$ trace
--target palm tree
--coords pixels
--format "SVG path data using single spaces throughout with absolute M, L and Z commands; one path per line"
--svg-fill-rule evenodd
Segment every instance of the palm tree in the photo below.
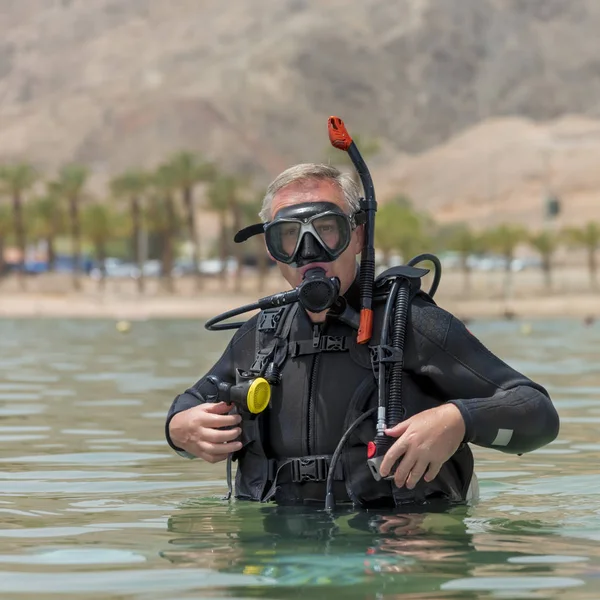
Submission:
M 257 291 L 260 295 L 264 291 L 270 260 L 265 244 L 264 237 L 261 235 L 254 237 L 252 241 L 254 248 L 254 254 L 256 258 L 257 270 Z M 245 202 L 241 205 L 242 211 L 242 222 L 241 226 L 244 227 L 258 222 L 258 216 L 262 207 L 263 193 L 259 193 L 252 201 Z
M 215 178 L 208 191 L 209 202 L 215 211 L 219 213 L 221 225 L 220 240 L 220 250 L 222 265 L 221 275 L 223 278 L 226 267 L 226 260 L 230 247 L 227 235 L 227 211 L 231 216 L 232 230 L 236 232 L 241 229 L 244 218 L 244 212 L 243 205 L 245 201 L 242 193 L 249 185 L 249 178 L 245 176 L 235 176 L 227 174 L 220 174 Z M 236 275 L 234 281 L 234 290 L 237 292 L 241 291 L 243 253 L 237 245 L 232 248 L 232 253 L 237 261 Z
M 191 152 L 184 151 L 173 156 L 167 164 L 171 172 L 173 184 L 181 193 L 185 210 L 188 237 L 191 244 L 197 290 L 202 286 L 202 280 L 200 267 L 199 232 L 196 222 L 196 213 L 194 202 L 193 189 L 197 183 L 213 181 L 216 173 L 214 166 L 208 162 L 204 162 Z
M 230 247 L 228 221 L 229 199 L 234 192 L 235 184 L 234 180 L 231 176 L 220 174 L 211 183 L 208 189 L 207 196 L 210 210 L 217 213 L 219 218 L 219 257 L 221 265 L 220 277 L 224 283 L 226 276 L 226 266 Z
M 552 287 L 552 258 L 559 244 L 559 237 L 548 231 L 544 231 L 539 233 L 531 235 L 529 239 L 529 242 L 533 248 L 535 248 L 540 255 L 542 260 L 542 270 L 544 274 L 545 284 L 549 291 Z
M 129 200 L 129 205 L 132 233 L 132 245 L 134 257 L 134 261 L 137 267 L 139 275 L 137 282 L 138 292 L 144 294 L 145 281 L 143 276 L 144 270 L 144 258 L 141 251 L 142 216 L 142 196 L 147 189 L 149 184 L 149 175 L 140 171 L 129 171 L 113 179 L 110 184 L 112 194 L 117 198 L 125 198 Z
M 6 266 L 4 260 L 4 251 L 7 238 L 13 230 L 13 227 L 10 209 L 6 206 L 0 204 L 0 278 L 4 275 Z
M 51 195 L 46 195 L 34 199 L 28 206 L 29 209 L 28 220 L 32 229 L 32 235 L 39 239 L 45 241 L 47 249 L 48 270 L 53 271 L 55 267 L 56 256 L 55 249 L 55 243 L 56 237 L 62 233 L 64 229 L 65 216 L 60 203 L 58 199 Z
M 251 182 L 250 176 L 244 175 L 240 175 L 234 178 L 234 186 L 229 197 L 229 205 L 232 216 L 232 228 L 235 233 L 243 227 L 245 210 L 244 205 L 248 200 L 244 193 L 249 189 Z M 236 269 L 234 281 L 234 292 L 241 292 L 242 288 L 243 270 L 243 248 L 236 243 L 233 247 L 233 254 L 236 260 Z
M 384 261 L 388 267 L 392 251 L 399 251 L 404 263 L 423 250 L 429 244 L 428 235 L 429 222 L 426 217 L 414 211 L 404 196 L 398 196 L 382 206 L 378 211 L 375 226 L 375 245 L 384 253 Z
M 81 226 L 79 214 L 79 207 L 84 195 L 84 189 L 88 176 L 88 171 L 85 167 L 78 165 L 67 165 L 60 170 L 58 179 L 50 184 L 50 193 L 67 201 L 68 205 L 72 244 L 73 266 L 73 284 L 76 291 L 81 289 L 80 275 L 81 263 Z
M 178 218 L 174 198 L 177 189 L 177 185 L 174 172 L 170 165 L 164 163 L 156 171 L 152 179 L 156 192 L 151 202 L 149 214 L 150 221 L 154 231 L 160 234 L 162 238 L 161 276 L 164 288 L 170 293 L 174 292 L 172 273 L 175 256 L 175 242 L 178 231 Z
M 600 247 L 600 224 L 596 222 L 590 222 L 581 228 L 570 228 L 564 231 L 567 240 L 574 245 L 585 248 L 587 252 L 587 258 L 591 289 L 598 290 L 597 267 L 598 263 L 597 258 L 597 251 Z
M 527 232 L 523 227 L 516 225 L 511 225 L 503 224 L 486 232 L 482 238 L 482 242 L 490 249 L 497 252 L 504 258 L 505 266 L 504 297 L 507 298 L 511 295 L 512 289 L 512 267 L 515 251 L 518 245 L 527 240 Z
M 25 162 L 12 165 L 6 165 L 0 168 L 0 183 L 2 193 L 9 195 L 12 199 L 13 222 L 15 239 L 19 250 L 19 276 L 21 287 L 25 289 L 25 267 L 24 269 L 26 254 L 26 234 L 25 223 L 23 217 L 23 196 L 34 184 L 37 178 L 37 174 L 34 168 Z
M 463 273 L 464 281 L 464 290 L 467 291 L 471 288 L 471 269 L 468 258 L 480 249 L 480 241 L 478 236 L 465 224 L 461 224 L 450 233 L 447 243 L 447 248 L 458 252 L 460 259 L 460 267 Z
M 106 269 L 107 245 L 111 238 L 115 236 L 117 226 L 122 220 L 114 215 L 106 204 L 93 203 L 85 207 L 81 216 L 82 229 L 85 237 L 91 241 L 94 247 L 95 256 L 100 266 L 101 276 L 99 283 L 99 288 L 104 289 L 105 285 Z

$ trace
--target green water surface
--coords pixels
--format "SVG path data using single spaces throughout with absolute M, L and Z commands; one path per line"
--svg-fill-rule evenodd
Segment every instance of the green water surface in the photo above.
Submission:
M 181 459 L 164 442 L 164 416 L 173 397 L 197 380 L 223 351 L 230 333 L 208 333 L 197 320 L 160 320 L 133 323 L 130 331 L 122 335 L 109 320 L 0 320 L 0 598 L 96 598 L 101 599 L 242 598 L 523 598 L 600 599 L 600 322 L 587 328 L 579 321 L 532 322 L 532 332 L 526 336 L 517 322 L 479 322 L 469 328 L 508 362 L 547 387 L 561 415 L 561 435 L 552 445 L 520 457 L 474 447 L 481 492 L 480 502 L 441 513 L 385 514 L 374 512 L 340 512 L 333 517 L 322 511 L 221 501 L 225 486 L 223 466 Z

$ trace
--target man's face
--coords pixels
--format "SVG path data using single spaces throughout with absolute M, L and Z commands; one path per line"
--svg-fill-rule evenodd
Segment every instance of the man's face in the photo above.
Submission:
M 304 273 L 311 267 L 320 267 L 324 269 L 327 277 L 338 277 L 340 281 L 340 294 L 344 294 L 355 279 L 356 271 L 356 257 L 362 250 L 364 235 L 362 226 L 352 231 L 350 242 L 347 248 L 336 260 L 329 262 L 316 262 L 296 268 L 280 262 L 277 263 L 281 273 L 292 287 L 296 287 L 301 283 Z M 272 212 L 271 219 L 275 217 L 280 210 L 299 204 L 318 202 L 329 202 L 335 204 L 347 213 L 348 208 L 342 192 L 333 181 L 323 180 L 310 180 L 290 184 L 277 192 L 272 201 Z M 331 227 L 331 234 L 325 226 L 321 231 L 321 236 L 336 235 Z

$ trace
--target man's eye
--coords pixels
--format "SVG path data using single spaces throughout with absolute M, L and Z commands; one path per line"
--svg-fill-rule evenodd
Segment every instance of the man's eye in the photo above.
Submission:
M 336 229 L 335 224 L 331 223 L 327 224 L 325 224 L 319 225 L 318 229 L 320 233 L 331 233 L 335 231 L 336 231 Z

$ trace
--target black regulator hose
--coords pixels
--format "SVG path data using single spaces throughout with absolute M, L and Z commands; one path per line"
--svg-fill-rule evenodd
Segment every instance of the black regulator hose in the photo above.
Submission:
M 319 267 L 306 270 L 303 280 L 300 285 L 292 290 L 286 291 L 262 298 L 256 302 L 226 311 L 208 320 L 205 324 L 205 328 L 210 331 L 236 329 L 242 326 L 245 322 L 238 322 L 218 324 L 227 319 L 254 310 L 264 310 L 270 308 L 274 308 L 293 303 L 298 302 L 307 310 L 317 313 L 330 308 L 338 298 L 341 283 L 337 277 L 325 277 L 325 270 Z
M 414 266 L 419 263 L 424 261 L 428 261 L 432 262 L 435 268 L 432 284 L 428 293 L 428 294 L 432 299 L 435 294 L 439 285 L 441 277 L 442 269 L 441 263 L 438 257 L 432 254 L 428 253 L 424 253 L 416 256 L 409 261 L 408 260 L 407 266 Z
M 244 313 L 259 309 L 261 308 L 259 300 L 257 302 L 226 311 L 206 321 L 205 328 L 210 331 L 215 331 L 237 329 L 241 327 L 244 323 L 243 321 L 221 324 L 219 324 L 220 322 L 235 316 L 238 316 Z

